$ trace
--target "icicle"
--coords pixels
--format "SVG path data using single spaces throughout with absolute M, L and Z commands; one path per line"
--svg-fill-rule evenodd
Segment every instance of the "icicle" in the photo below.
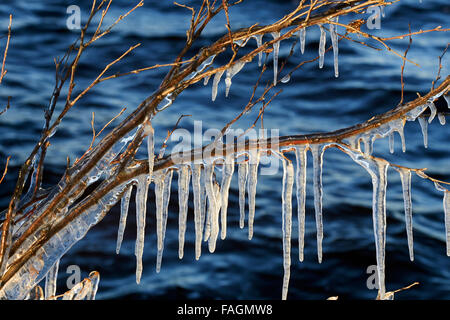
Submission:
M 257 43 L 257 47 L 259 48 L 260 46 L 261 48 L 262 42 L 263 35 L 255 35 L 254 34 L 253 39 L 254 37 Z M 262 52 L 261 50 L 258 54 L 258 66 L 260 67 L 262 64 Z
M 297 162 L 296 175 L 296 189 L 298 212 L 298 228 L 299 256 L 299 260 L 303 262 L 304 254 L 304 246 L 305 224 L 305 214 L 306 192 L 306 176 L 307 160 L 306 162 L 307 154 L 307 150 L 306 146 L 296 147 L 295 153 Z
M 326 42 L 326 34 L 322 24 L 318 24 L 318 25 L 320 29 L 320 33 L 319 52 L 319 68 L 323 68 L 324 63 L 324 59 Z
M 321 263 L 322 261 L 322 251 L 323 229 L 322 204 L 322 195 L 323 191 L 322 188 L 322 168 L 324 147 L 317 145 L 311 145 L 311 151 L 313 158 L 313 170 L 314 198 L 315 214 L 316 218 L 317 240 L 318 258 L 318 262 Z
M 249 209 L 248 222 L 248 239 L 251 240 L 253 236 L 253 226 L 255 213 L 256 197 L 256 193 L 257 179 L 258 169 L 260 158 L 260 154 L 259 150 L 250 154 L 249 162 L 248 179 L 247 183 L 248 189 L 248 205 Z
M 148 196 L 149 179 L 147 175 L 143 175 L 138 177 L 138 181 L 136 195 L 136 211 L 137 231 L 137 235 L 135 247 L 135 253 L 137 261 L 136 272 L 136 281 L 139 285 L 141 279 L 142 271 L 142 260 L 144 245 L 146 215 L 147 194 Z
M 447 250 L 447 256 L 449 256 L 450 258 L 450 192 L 445 190 L 444 195 L 443 202 L 444 206 L 445 220 L 446 240 Z
M 398 168 L 397 170 L 399 173 L 401 178 L 403 193 L 405 213 L 405 219 L 407 235 L 410 260 L 412 261 L 414 260 L 413 245 L 413 235 L 412 212 L 411 188 L 411 171 L 403 168 Z
M 57 260 L 46 275 L 45 288 L 45 298 L 48 299 L 51 297 L 56 295 L 57 284 L 57 280 L 59 264 L 60 260 Z
M 398 132 L 401 138 L 402 148 L 402 152 L 406 152 L 406 145 L 404 133 L 403 127 L 400 127 L 402 128 L 397 131 Z
M 444 192 L 443 202 L 444 214 L 445 230 L 446 234 L 446 238 L 447 256 L 450 256 L 450 191 L 440 185 L 439 183 L 435 182 L 435 188 L 439 191 Z
M 377 272 L 379 288 L 378 295 L 379 299 L 384 299 L 386 291 L 385 286 L 385 255 L 386 233 L 386 198 L 387 176 L 387 171 L 389 164 L 387 161 L 379 159 L 376 160 L 364 157 L 359 154 L 348 152 L 348 153 L 353 159 L 355 161 L 366 169 L 371 176 L 373 187 L 373 199 L 372 203 L 373 209 L 373 223 L 376 248 L 377 268 Z
M 278 64 L 278 58 L 279 54 L 280 42 L 278 41 L 273 44 L 273 61 L 274 75 L 274 79 L 273 83 L 275 87 L 277 83 Z M 274 39 L 279 38 L 280 36 L 280 32 L 272 32 L 271 34 Z
M 201 182 L 200 184 L 201 176 L 201 164 L 193 164 L 192 169 L 192 184 L 194 200 L 194 210 L 195 232 L 195 258 L 197 261 L 200 257 L 201 253 L 202 230 L 201 223 Z
M 147 137 L 147 141 L 148 159 L 149 168 L 148 175 L 149 173 L 149 177 L 151 180 L 153 175 L 154 159 L 154 130 L 152 126 L 150 121 L 149 121 L 145 124 L 144 129 L 144 133 Z
M 337 77 L 339 76 L 338 65 L 338 39 L 336 31 L 337 27 L 336 25 L 332 24 L 330 24 L 330 34 L 332 43 L 334 58 L 334 65 L 335 77 Z M 338 22 L 338 17 L 337 17 L 333 20 L 336 22 Z
M 208 205 L 205 219 L 204 224 L 205 228 L 203 241 L 208 241 L 211 233 L 211 217 L 213 213 L 216 209 L 215 205 L 217 204 L 214 189 L 214 165 L 212 164 L 205 167 L 204 186 L 206 193 L 206 198 L 208 201 Z
M 395 153 L 394 152 L 394 132 L 391 132 L 389 135 L 389 149 L 391 154 Z
M 208 244 L 210 253 L 212 253 L 215 251 L 217 239 L 218 239 L 219 231 L 219 219 L 220 207 L 222 202 L 221 197 L 221 193 L 219 184 L 216 182 L 214 182 L 214 188 L 213 190 L 215 195 L 215 199 L 216 203 L 214 207 L 215 211 L 211 211 L 211 231 Z
M 211 75 L 209 75 L 204 78 L 204 82 L 203 83 L 205 87 L 208 83 L 209 81 L 209 80 L 211 77 Z
M 428 120 L 428 123 L 431 123 L 435 117 L 437 112 L 437 109 L 434 103 L 432 102 L 428 102 L 427 104 L 430 110 L 430 116 Z
M 301 28 L 303 29 L 300 29 L 299 33 L 300 45 L 301 49 L 301 53 L 303 54 L 305 49 L 306 31 L 306 28 Z
M 282 291 L 282 299 L 286 301 L 287 297 L 290 275 L 291 253 L 291 240 L 292 218 L 292 194 L 294 175 L 294 171 L 293 166 L 291 161 L 283 160 L 283 178 L 282 201 L 282 222 L 283 244 L 283 259 L 284 273 Z
M 240 229 L 244 228 L 245 214 L 245 187 L 247 182 L 248 170 L 248 162 L 246 161 L 242 161 L 238 166 L 238 174 L 239 196 L 240 218 Z
M 221 186 L 221 193 L 222 191 L 221 198 L 221 238 L 223 241 L 226 237 L 227 231 L 227 210 L 228 206 L 229 190 L 232 178 L 234 171 L 234 155 L 227 155 L 225 159 L 224 169 L 223 172 Z
M 168 215 L 168 209 L 170 198 L 171 189 L 171 185 L 173 174 L 173 170 L 168 170 L 164 176 L 163 199 L 163 222 L 161 238 L 161 242 L 162 246 L 158 249 L 157 254 L 156 273 L 159 273 L 161 268 L 162 259 L 164 247 L 164 243 L 166 231 Z
M 441 125 L 445 125 L 446 122 L 445 113 L 438 113 L 438 118 Z
M 290 81 L 290 74 L 285 75 L 280 81 L 283 83 L 286 83 Z
M 233 76 L 234 76 L 244 67 L 245 63 L 245 62 L 242 61 L 238 61 L 226 71 L 225 86 L 226 84 L 226 90 L 225 94 L 227 98 L 228 96 L 232 81 L 231 80 Z
M 123 240 L 124 232 L 126 225 L 127 218 L 130 199 L 133 186 L 131 184 L 128 188 L 121 201 L 121 212 L 119 226 L 117 239 L 116 250 L 116 254 L 119 254 L 121 246 Z
M 245 38 L 247 39 L 238 40 L 234 40 L 234 42 L 232 43 L 236 44 L 241 47 L 245 47 L 245 46 L 247 43 L 249 39 L 250 38 Z
M 422 132 L 423 136 L 424 147 L 427 148 L 428 148 L 428 133 L 427 135 L 428 127 L 428 123 L 424 117 L 423 116 L 419 116 L 418 121 L 421 127 Z
M 446 95 L 443 95 L 444 98 L 447 103 L 448 108 L 450 109 L 450 97 Z
M 212 91 L 212 101 L 215 101 L 217 95 L 218 85 L 222 76 L 225 71 L 226 70 L 221 70 L 216 73 L 213 80 Z
M 179 259 L 182 259 L 184 254 L 184 247 L 187 217 L 188 207 L 189 190 L 190 174 L 189 165 L 182 165 L 178 172 L 178 182 L 179 204 Z
M 154 175 L 155 189 L 155 196 L 156 214 L 155 212 L 156 218 L 156 223 L 157 243 L 157 250 L 160 250 L 162 247 L 162 232 L 163 228 L 164 194 L 164 173 L 158 172 Z

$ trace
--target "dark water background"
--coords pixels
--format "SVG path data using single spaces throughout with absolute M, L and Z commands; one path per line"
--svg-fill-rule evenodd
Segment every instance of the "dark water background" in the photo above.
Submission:
M 233 179 L 230 194 L 228 238 L 218 242 L 216 252 L 210 255 L 205 245 L 199 262 L 194 259 L 193 203 L 190 199 L 184 260 L 178 260 L 176 174 L 172 188 L 166 244 L 161 273 L 155 273 L 156 245 L 153 185 L 149 194 L 143 276 L 140 285 L 136 285 L 134 247 L 136 229 L 133 200 L 120 256 L 114 253 L 119 214 L 117 206 L 77 244 L 61 260 L 58 292 L 65 290 L 66 268 L 72 264 L 79 265 L 85 277 L 91 270 L 99 270 L 101 277 L 98 298 L 167 299 L 187 298 L 242 299 L 280 299 L 282 276 L 281 205 L 281 169 L 276 176 L 261 176 L 258 181 L 255 232 L 252 242 L 247 240 L 247 229 L 239 230 L 237 175 Z M 298 262 L 296 213 L 294 214 L 292 263 L 289 299 L 324 299 L 333 295 L 345 299 L 374 299 L 377 292 L 366 288 L 367 267 L 376 263 L 371 214 L 372 187 L 368 173 L 339 151 L 329 150 L 324 155 L 323 198 L 324 223 L 323 264 L 317 263 L 311 169 L 308 173 L 305 262 Z M 319 70 L 317 63 L 307 64 L 296 72 L 289 83 L 278 85 L 283 92 L 264 113 L 265 128 L 279 128 L 281 135 L 333 130 L 357 123 L 390 109 L 399 102 L 401 59 L 385 51 L 380 52 L 348 41 L 340 41 L 340 78 L 334 79 L 331 53 L 326 53 L 324 69 Z M 8 174 L 0 189 L 0 208 L 6 207 L 21 164 L 37 139 L 43 124 L 43 107 L 47 105 L 54 85 L 54 57 L 62 55 L 77 35 L 66 28 L 66 9 L 72 1 L 41 1 L 17 0 L 0 3 L 0 31 L 5 35 L 9 13 L 14 14 L 13 35 L 7 61 L 8 73 L 0 90 L 0 101 L 5 102 L 12 95 L 12 108 L 0 118 L 0 167 L 4 166 L 7 156 L 12 155 Z M 419 281 L 421 285 L 397 295 L 397 299 L 450 299 L 450 260 L 445 253 L 442 193 L 435 190 L 432 184 L 413 176 L 413 197 L 415 261 L 409 262 L 400 180 L 395 170 L 389 170 L 386 280 L 388 291 Z M 86 86 L 107 63 L 138 42 L 143 45 L 112 71 L 125 71 L 158 63 L 170 63 L 183 47 L 190 14 L 187 10 L 173 6 L 172 1 L 146 1 L 145 5 L 89 50 L 81 61 L 76 88 Z M 156 89 L 167 70 L 163 68 L 99 85 L 70 112 L 54 138 L 47 159 L 45 181 L 47 185 L 56 183 L 63 171 L 66 157 L 73 159 L 83 154 L 91 139 L 91 113 L 95 111 L 96 127 L 101 127 L 124 107 L 128 108 L 120 120 Z M 223 80 L 215 103 L 211 102 L 211 83 L 205 87 L 199 84 L 182 93 L 171 108 L 155 117 L 157 148 L 181 114 L 192 114 L 181 122 L 181 127 L 192 131 L 194 120 L 202 120 L 204 129 L 221 127 L 236 115 L 247 102 L 258 73 L 257 63 L 249 63 L 234 79 L 229 98 L 225 98 Z M 405 130 L 407 153 L 401 153 L 398 135 L 394 155 L 389 154 L 386 139 L 375 142 L 375 152 L 398 164 L 414 167 L 428 167 L 431 176 L 450 181 L 450 131 L 435 120 L 429 127 L 429 149 L 424 148 L 418 123 L 407 123 Z M 448 25 L 450 6 L 447 0 L 403 0 L 385 10 L 380 30 L 371 30 L 376 35 L 391 36 L 408 32 L 408 22 L 413 31 Z M 408 55 L 419 67 L 408 64 L 405 71 L 405 101 L 415 99 L 416 92 L 427 93 L 437 72 L 439 56 L 449 40 L 448 33 L 441 32 L 415 36 Z M 230 12 L 233 29 L 257 23 L 266 24 L 275 21 L 295 7 L 295 1 L 250 0 Z M 317 26 L 307 30 L 307 45 L 305 55 L 301 56 L 298 46 L 287 67 L 316 56 L 319 35 Z M 205 31 L 194 50 L 211 43 L 225 33 L 225 19 L 222 14 Z M 133 1 L 115 1 L 106 24 L 132 6 Z M 237 124 L 236 128 L 247 128 L 257 115 L 253 111 Z M 76 1 L 81 8 L 83 22 L 87 19 L 90 1 Z M 281 43 L 281 63 L 288 54 L 293 39 Z M 408 43 L 408 39 L 392 41 L 393 48 L 403 53 Z M 443 77 L 449 73 L 449 54 L 443 60 Z M 272 64 L 270 56 L 269 70 L 263 80 L 270 81 Z M 252 39 L 243 52 L 255 47 Z M 340 19 L 344 23 L 356 17 Z

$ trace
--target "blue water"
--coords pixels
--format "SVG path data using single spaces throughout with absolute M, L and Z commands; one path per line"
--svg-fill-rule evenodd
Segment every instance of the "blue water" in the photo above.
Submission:
M 178 259 L 176 174 L 172 189 L 166 243 L 161 274 L 155 272 L 156 248 L 153 186 L 149 195 L 143 275 L 140 286 L 135 283 L 134 243 L 136 232 L 133 202 L 120 255 L 114 254 L 119 213 L 117 206 L 61 260 L 58 291 L 63 292 L 68 275 L 65 271 L 68 265 L 79 265 L 84 277 L 92 270 L 100 271 L 101 277 L 98 298 L 167 299 L 189 298 L 242 299 L 280 299 L 283 273 L 281 230 L 281 169 L 277 175 L 260 177 L 258 182 L 255 233 L 252 241 L 247 240 L 247 229 L 240 230 L 238 224 L 239 215 L 237 177 L 233 177 L 230 195 L 228 235 L 226 241 L 218 241 L 216 252 L 210 255 L 205 245 L 199 262 L 194 259 L 193 203 L 190 199 L 184 260 Z M 294 215 L 292 265 L 288 299 L 323 299 L 337 295 L 342 299 L 374 299 L 377 291 L 367 289 L 367 267 L 376 263 L 371 214 L 372 186 L 368 174 L 345 155 L 335 150 L 327 150 L 324 157 L 324 223 L 323 264 L 317 262 L 311 171 L 308 172 L 305 260 L 302 264 L 298 260 L 296 215 Z M 347 41 L 340 41 L 339 78 L 334 77 L 331 52 L 326 54 L 324 68 L 319 70 L 317 62 L 305 65 L 294 74 L 289 83 L 278 85 L 283 91 L 264 112 L 264 127 L 279 129 L 281 135 L 329 131 L 349 126 L 391 109 L 399 102 L 401 59 L 386 51 L 379 51 Z M 5 35 L 9 14 L 13 14 L 13 35 L 7 60 L 8 73 L 0 89 L 0 100 L 2 104 L 12 95 L 11 109 L 0 118 L 0 167 L 4 166 L 7 156 L 12 155 L 8 174 L 0 189 L 0 208 L 6 208 L 20 166 L 36 141 L 43 124 L 43 109 L 48 103 L 54 84 L 54 57 L 61 56 L 76 37 L 76 32 L 66 29 L 66 9 L 72 1 L 16 1 L 0 5 L 0 31 Z M 414 245 L 415 262 L 409 261 L 400 180 L 396 172 L 390 169 L 388 178 L 386 282 L 388 290 L 394 290 L 418 281 L 421 285 L 397 295 L 397 299 L 450 299 L 450 260 L 445 253 L 442 195 L 432 184 L 413 176 Z M 108 62 L 112 61 L 132 45 L 140 42 L 142 46 L 112 70 L 124 72 L 139 67 L 172 62 L 183 47 L 190 16 L 189 11 L 174 6 L 171 1 L 146 1 L 144 5 L 106 37 L 90 49 L 82 59 L 77 80 L 77 89 L 88 85 Z M 96 128 L 100 128 L 123 108 L 128 109 L 118 120 L 123 119 L 145 98 L 157 88 L 168 69 L 163 68 L 100 84 L 71 111 L 52 140 L 47 159 L 45 178 L 46 187 L 55 184 L 63 172 L 67 156 L 72 160 L 83 155 L 91 140 L 91 113 L 95 111 Z M 153 122 L 158 147 L 181 114 L 191 114 L 179 126 L 192 131 L 194 121 L 202 120 L 203 129 L 221 128 L 239 113 L 248 100 L 258 74 L 257 63 L 249 63 L 234 79 L 229 97 L 225 99 L 223 81 L 220 86 L 217 101 L 211 102 L 211 86 L 196 85 L 182 93 L 171 107 L 157 116 Z M 429 149 L 424 149 L 419 123 L 407 123 L 405 130 L 408 151 L 402 154 L 398 135 L 394 155 L 389 155 L 387 141 L 377 140 L 374 152 L 395 163 L 412 167 L 428 167 L 430 175 L 450 182 L 450 131 L 435 120 L 429 127 Z M 448 25 L 450 6 L 447 0 L 403 0 L 387 9 L 379 30 L 371 30 L 375 35 L 392 36 L 408 32 L 408 22 L 413 31 Z M 407 64 L 405 72 L 405 101 L 415 99 L 416 92 L 427 93 L 437 72 L 439 56 L 449 40 L 448 32 L 436 32 L 414 37 L 408 58 L 421 65 Z M 295 7 L 295 1 L 276 1 L 250 0 L 230 11 L 232 29 L 259 23 L 264 24 L 274 22 Z M 286 68 L 291 68 L 301 61 L 317 56 L 319 29 L 313 26 L 308 30 L 305 56 L 300 55 L 298 45 Z M 207 28 L 192 52 L 216 40 L 225 33 L 225 18 L 222 14 Z M 114 1 L 107 23 L 131 7 L 131 1 Z M 280 62 L 287 58 L 293 39 L 281 42 Z M 256 116 L 256 110 L 237 123 L 236 128 L 248 128 Z M 409 43 L 407 39 L 391 41 L 393 49 L 403 53 Z M 83 22 L 87 18 L 90 1 L 79 1 Z M 449 72 L 449 53 L 442 61 L 444 78 Z M 269 71 L 262 77 L 264 81 L 272 80 L 270 55 Z M 255 40 L 250 40 L 243 53 L 255 47 Z M 343 24 L 358 17 L 353 16 L 339 19 Z M 371 45 L 381 49 L 377 42 L 367 41 Z M 220 56 L 215 63 L 226 62 Z M 197 6 L 200 1 L 187 1 Z M 145 148 L 138 156 L 145 157 Z

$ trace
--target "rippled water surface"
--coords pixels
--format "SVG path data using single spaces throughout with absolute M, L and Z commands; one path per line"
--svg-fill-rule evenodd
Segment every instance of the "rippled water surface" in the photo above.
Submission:
M 210 255 L 205 245 L 199 262 L 194 260 L 193 204 L 190 200 L 184 260 L 178 260 L 178 204 L 175 180 L 172 188 L 166 244 L 161 273 L 155 273 L 156 247 L 153 186 L 149 195 L 143 277 L 140 286 L 135 283 L 134 243 L 136 234 L 133 202 L 120 256 L 114 253 L 119 214 L 116 207 L 62 258 L 60 269 L 59 291 L 65 290 L 67 265 L 78 264 L 85 275 L 96 269 L 101 275 L 98 298 L 169 299 L 185 298 L 244 299 L 280 299 L 283 274 L 281 228 L 281 169 L 276 176 L 260 176 L 258 183 L 254 240 L 247 240 L 247 229 L 239 230 L 237 175 L 233 177 L 230 195 L 228 237 L 218 242 L 216 252 Z M 374 299 L 377 292 L 367 289 L 367 267 L 376 263 L 371 214 L 372 187 L 369 175 L 346 155 L 334 150 L 327 150 L 324 156 L 324 223 L 323 264 L 317 262 L 312 184 L 312 174 L 308 171 L 305 260 L 302 264 L 298 260 L 296 214 L 294 220 L 290 299 L 324 299 L 332 295 L 347 299 Z M 304 65 L 292 77 L 290 82 L 277 86 L 282 92 L 264 112 L 264 127 L 279 129 L 281 135 L 335 130 L 366 120 L 395 106 L 400 100 L 400 72 L 402 60 L 393 54 L 346 41 L 340 41 L 339 78 L 334 77 L 331 52 L 326 53 L 324 69 L 320 70 L 316 62 Z M 0 4 L 0 31 L 5 35 L 9 13 L 14 15 L 13 34 L 7 61 L 8 73 L 0 89 L 0 100 L 2 104 L 12 95 L 12 108 L 0 118 L 0 167 L 4 166 L 7 156 L 12 155 L 8 174 L 0 189 L 0 208 L 6 207 L 17 175 L 18 168 L 32 148 L 43 125 L 43 107 L 47 105 L 54 85 L 54 57 L 61 56 L 77 36 L 66 28 L 66 9 L 72 1 L 16 1 Z M 445 253 L 442 195 L 428 182 L 413 176 L 414 245 L 415 261 L 409 262 L 400 179 L 394 170 L 389 170 L 387 203 L 388 211 L 386 272 L 388 290 L 394 290 L 418 281 L 421 285 L 398 294 L 397 299 L 450 299 L 450 260 Z M 87 51 L 81 62 L 76 89 L 88 85 L 106 64 L 136 43 L 142 43 L 139 48 L 113 70 L 122 72 L 159 63 L 170 63 L 184 46 L 190 15 L 188 10 L 174 6 L 172 1 L 146 1 L 144 7 L 136 11 L 110 34 Z M 163 68 L 101 84 L 76 105 L 51 141 L 45 175 L 46 185 L 57 183 L 67 158 L 74 159 L 82 155 L 91 142 L 91 113 L 95 111 L 96 128 L 100 127 L 127 106 L 122 119 L 157 88 L 168 69 Z M 182 120 L 180 127 L 193 131 L 194 121 L 202 120 L 203 129 L 220 128 L 237 115 L 247 102 L 259 73 L 257 63 L 250 63 L 234 78 L 229 97 L 225 98 L 223 81 L 216 102 L 211 102 L 211 85 L 198 84 L 182 93 L 171 107 L 157 116 L 154 121 L 158 148 L 181 114 L 192 115 Z M 408 151 L 402 154 L 398 135 L 394 155 L 389 155 L 387 141 L 377 140 L 374 152 L 400 165 L 429 168 L 430 175 L 450 182 L 450 130 L 435 120 L 429 127 L 429 149 L 424 149 L 419 123 L 407 123 L 405 130 Z M 448 27 L 450 8 L 447 0 L 403 0 L 385 10 L 386 15 L 381 21 L 381 29 L 372 31 L 375 35 L 392 36 L 408 32 L 408 22 L 413 30 Z M 421 65 L 407 64 L 405 72 L 405 101 L 429 90 L 438 70 L 438 58 L 449 41 L 448 33 L 436 32 L 414 37 L 408 58 Z M 241 6 L 230 10 L 232 29 L 274 22 L 295 7 L 295 1 L 248 0 Z M 312 59 L 317 55 L 319 28 L 311 27 L 307 32 L 306 54 L 300 55 L 298 45 L 285 68 L 291 68 L 304 59 Z M 191 53 L 216 40 L 226 32 L 224 15 L 207 27 Z M 133 1 L 114 1 L 107 24 L 130 7 Z M 281 42 L 280 63 L 287 57 L 294 39 Z M 236 123 L 237 128 L 246 128 L 252 124 L 257 110 Z M 409 43 L 407 39 L 392 41 L 392 48 L 402 53 Z M 79 1 L 83 22 L 87 17 L 91 1 Z M 449 72 L 449 54 L 443 58 L 441 74 L 445 77 Z M 264 82 L 272 79 L 270 55 L 269 71 L 263 76 Z M 243 51 L 253 49 L 256 44 L 252 39 Z M 382 49 L 379 43 L 368 41 L 369 45 Z M 226 58 L 218 57 L 214 64 L 224 63 Z M 355 17 L 340 18 L 343 24 Z M 138 157 L 146 157 L 144 148 Z M 197 5 L 199 1 L 187 1 Z

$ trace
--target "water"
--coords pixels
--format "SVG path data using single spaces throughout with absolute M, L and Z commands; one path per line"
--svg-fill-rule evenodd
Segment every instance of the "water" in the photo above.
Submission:
M 204 242 L 200 261 L 195 261 L 192 192 L 190 196 L 184 260 L 178 260 L 178 211 L 177 182 L 173 182 L 163 262 L 161 272 L 156 274 L 156 230 L 153 184 L 149 193 L 143 272 L 140 286 L 135 283 L 134 243 L 136 235 L 133 200 L 120 255 L 114 254 L 120 213 L 119 205 L 61 260 L 58 292 L 65 290 L 67 265 L 79 265 L 85 277 L 92 269 L 101 272 L 98 299 L 121 298 L 146 299 L 168 298 L 280 299 L 283 279 L 281 217 L 282 170 L 277 175 L 258 177 L 255 224 L 253 240 L 247 241 L 247 228 L 240 230 L 237 172 L 232 180 L 229 199 L 227 239 L 218 241 L 214 255 L 209 253 Z M 330 296 L 338 296 L 342 299 L 374 299 L 377 291 L 367 289 L 367 267 L 376 263 L 371 216 L 372 188 L 369 175 L 340 151 L 328 150 L 324 154 L 323 187 L 324 238 L 322 264 L 317 264 L 312 178 L 312 163 L 308 162 L 305 246 L 304 263 L 298 261 L 296 205 L 294 200 L 291 279 L 288 299 L 325 299 Z M 341 40 L 339 62 L 339 78 L 334 78 L 332 51 L 326 53 L 324 69 L 319 70 L 316 63 L 308 64 L 292 75 L 290 82 L 276 86 L 283 91 L 266 110 L 263 121 L 266 128 L 279 128 L 282 135 L 334 130 L 363 121 L 396 105 L 400 98 L 400 75 L 401 59 L 387 52 L 381 52 Z M 13 35 L 7 60 L 8 73 L 0 90 L 0 101 L 5 102 L 10 95 L 12 108 L 0 118 L 0 167 L 4 166 L 7 156 L 12 155 L 8 174 L 0 189 L 0 208 L 6 207 L 21 164 L 37 139 L 43 124 L 42 109 L 48 102 L 54 83 L 53 57 L 63 55 L 65 49 L 77 36 L 66 28 L 66 11 L 69 1 L 22 1 L 0 5 L 0 23 L 2 34 L 6 29 L 9 13 L 13 14 Z M 428 182 L 413 176 L 412 189 L 415 261 L 410 263 L 404 221 L 401 183 L 397 172 L 390 170 L 388 175 L 386 280 L 387 290 L 395 290 L 416 281 L 420 282 L 419 286 L 396 295 L 396 299 L 450 299 L 450 260 L 445 253 L 442 195 Z M 146 1 L 145 5 L 89 51 L 81 61 L 76 88 L 88 85 L 105 65 L 137 42 L 143 45 L 111 71 L 123 72 L 139 67 L 171 62 L 184 45 L 190 12 L 174 6 L 171 1 Z M 67 155 L 73 160 L 84 153 L 91 140 L 91 114 L 94 110 L 97 131 L 124 107 L 128 108 L 118 121 L 122 120 L 145 98 L 157 88 L 167 69 L 160 69 L 101 84 L 77 104 L 54 137 L 48 154 L 45 175 L 45 185 L 55 184 L 62 173 Z M 203 120 L 203 129 L 220 128 L 237 114 L 247 102 L 258 72 L 256 59 L 234 77 L 229 97 L 225 98 L 224 82 L 220 82 L 216 102 L 211 102 L 211 81 L 205 88 L 201 82 L 181 94 L 172 106 L 154 119 L 156 151 L 180 114 L 192 114 L 181 122 L 181 127 L 193 131 L 194 120 Z M 401 154 L 400 139 L 396 135 L 395 154 L 389 154 L 388 139 L 378 140 L 374 146 L 375 152 L 398 164 L 415 167 L 428 167 L 430 175 L 450 182 L 449 148 L 450 131 L 436 120 L 429 126 L 429 149 L 424 149 L 419 123 L 408 123 L 405 128 L 407 152 Z M 413 31 L 442 25 L 445 29 L 450 8 L 445 0 L 419 2 L 409 0 L 385 9 L 386 17 L 381 19 L 381 29 L 370 31 L 377 35 L 391 36 L 407 32 L 409 21 Z M 441 32 L 414 37 L 408 58 L 420 64 L 420 68 L 407 64 L 405 72 L 405 102 L 428 90 L 437 72 L 437 59 L 448 41 L 448 34 Z M 294 1 L 271 1 L 253 0 L 244 4 L 241 10 L 230 9 L 233 30 L 256 23 L 271 23 L 295 7 Z M 319 40 L 319 29 L 308 29 L 304 57 L 298 49 L 279 77 L 301 60 L 316 57 Z M 224 32 L 225 17 L 220 16 L 208 29 L 191 52 L 218 39 Z M 130 7 L 129 1 L 116 1 L 111 8 L 111 17 L 116 17 Z M 237 128 L 246 128 L 253 122 L 256 112 L 252 112 L 236 124 Z M 289 55 L 291 40 L 281 42 L 280 63 Z M 392 42 L 393 48 L 402 53 L 409 42 L 405 39 Z M 82 21 L 86 20 L 90 2 L 80 1 Z M 443 60 L 443 76 L 449 74 L 448 55 Z M 272 66 L 269 58 L 269 69 L 264 79 L 270 82 Z M 254 48 L 256 41 L 249 41 L 244 51 Z M 214 63 L 225 63 L 224 58 L 219 56 Z M 144 146 L 138 156 L 147 157 Z M 339 19 L 343 24 L 356 17 Z

